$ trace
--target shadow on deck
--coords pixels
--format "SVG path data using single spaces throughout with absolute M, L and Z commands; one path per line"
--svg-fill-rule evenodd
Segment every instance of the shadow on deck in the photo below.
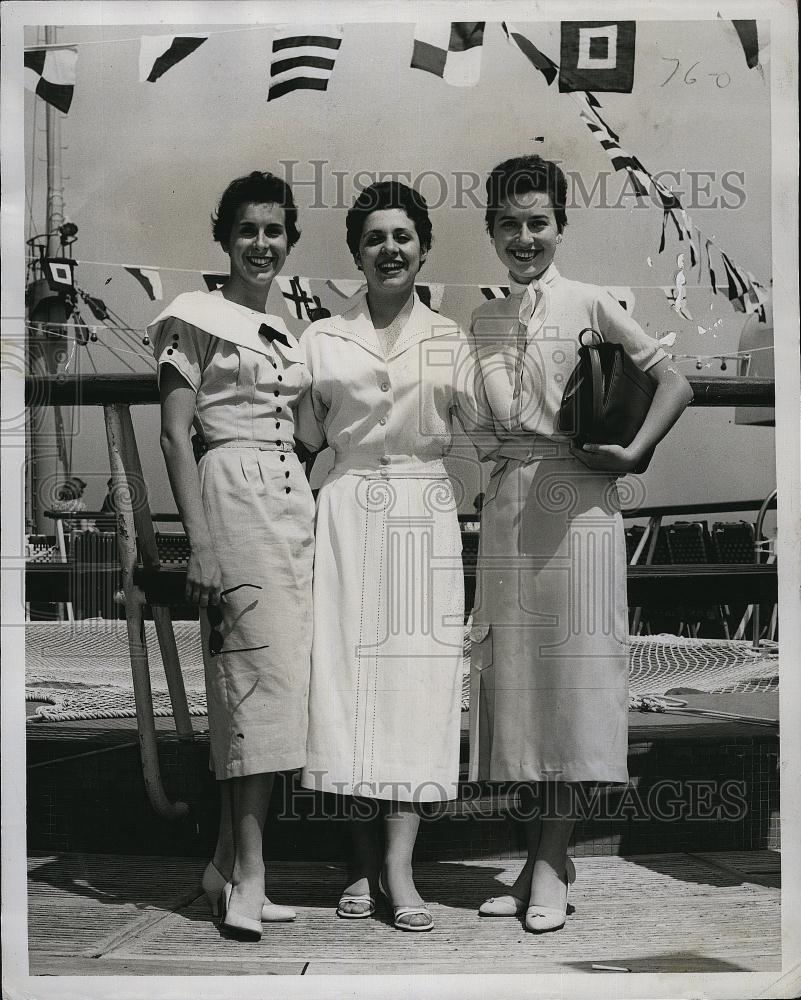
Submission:
M 321 862 L 275 863 L 269 871 L 267 890 L 272 899 L 294 906 L 299 914 L 294 924 L 268 925 L 259 944 L 225 940 L 210 918 L 198 886 L 203 864 L 198 859 L 78 854 L 36 855 L 29 860 L 29 950 L 31 975 L 262 975 L 583 972 L 592 972 L 593 964 L 620 966 L 634 972 L 778 971 L 781 966 L 779 853 L 765 851 L 577 858 L 577 879 L 571 899 L 576 909 L 562 932 L 539 937 L 526 933 L 518 920 L 479 919 L 475 910 L 486 896 L 502 894 L 519 871 L 523 861 L 508 859 L 451 860 L 416 865 L 417 886 L 431 907 L 436 927 L 427 935 L 404 934 L 392 928 L 387 907 L 380 902 L 374 919 L 349 922 L 335 918 L 334 905 L 346 878 L 342 867 Z

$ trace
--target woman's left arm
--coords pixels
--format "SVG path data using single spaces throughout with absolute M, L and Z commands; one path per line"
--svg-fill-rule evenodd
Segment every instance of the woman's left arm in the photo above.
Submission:
M 616 445 L 587 444 L 573 453 L 589 468 L 623 475 L 635 469 L 668 433 L 692 399 L 693 393 L 688 381 L 677 369 L 673 361 L 662 349 L 607 292 L 600 296 L 595 305 L 594 328 L 600 330 L 607 341 L 621 344 L 635 363 L 639 364 L 656 383 L 656 390 L 647 416 L 635 439 L 626 448 Z

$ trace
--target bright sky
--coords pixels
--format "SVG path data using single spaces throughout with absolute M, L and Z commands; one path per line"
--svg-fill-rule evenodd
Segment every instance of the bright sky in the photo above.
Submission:
M 434 247 L 420 279 L 448 283 L 441 311 L 464 324 L 480 298 L 477 284 L 501 284 L 506 280 L 483 228 L 483 211 L 458 191 L 475 187 L 480 201 L 487 170 L 505 157 L 530 150 L 558 160 L 590 189 L 603 171 L 613 205 L 623 185 L 567 95 L 558 94 L 506 39 L 499 23 L 487 23 L 480 81 L 475 88 L 452 88 L 433 75 L 410 69 L 414 24 L 348 24 L 327 93 L 301 91 L 267 103 L 272 28 L 225 30 L 226 26 L 63 27 L 58 39 L 79 43 L 75 98 L 62 127 L 65 209 L 80 230 L 74 256 L 83 261 L 76 274 L 79 286 L 102 298 L 134 327 L 142 327 L 161 310 L 118 264 L 161 267 L 165 301 L 185 290 L 203 287 L 200 274 L 168 269 L 225 270 L 226 259 L 210 237 L 209 215 L 228 180 L 256 168 L 286 171 L 280 161 L 292 161 L 303 234 L 283 273 L 323 278 L 357 278 L 344 241 L 344 208 L 376 171 L 410 172 L 433 207 Z M 692 222 L 765 284 L 770 277 L 770 87 L 757 70 L 749 70 L 731 21 L 638 22 L 634 92 L 600 95 L 606 120 L 651 172 L 676 171 Z M 673 284 L 680 245 L 670 228 L 665 253 L 658 255 L 662 213 L 629 200 L 612 208 L 573 207 L 557 265 L 568 277 L 634 289 L 636 319 L 654 335 L 676 330 L 678 354 L 717 354 L 736 350 L 744 317 L 707 288 L 708 274 L 688 271 L 687 296 L 692 322 L 670 310 L 661 286 Z M 690 411 L 664 446 L 647 478 L 648 503 L 764 496 L 774 485 L 773 430 L 734 426 L 732 409 Z M 212 33 L 206 42 L 154 84 L 138 81 L 139 38 L 144 34 Z M 101 422 L 96 412 L 82 415 L 73 453 L 73 471 L 90 480 L 89 504 L 102 500 L 108 471 Z M 154 509 L 173 509 L 158 445 L 157 408 L 137 408 L 136 424 Z M 26 93 L 26 178 L 34 178 L 30 207 L 36 227 L 43 222 L 43 103 Z M 520 22 L 518 26 L 545 52 L 559 60 L 559 25 Z M 137 370 L 147 370 L 139 340 L 111 342 Z M 125 370 L 99 343 L 91 354 L 100 371 Z M 687 172 L 706 172 L 697 202 Z M 271 308 L 289 318 L 276 287 Z M 336 297 L 326 291 L 328 308 L 336 309 Z M 36 43 L 36 29 L 28 29 L 26 42 Z M 705 370 L 720 374 L 719 361 Z M 721 196 L 737 207 L 720 207 Z

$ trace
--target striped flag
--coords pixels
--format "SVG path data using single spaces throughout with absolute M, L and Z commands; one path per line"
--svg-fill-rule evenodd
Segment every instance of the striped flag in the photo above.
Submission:
M 554 82 L 558 74 L 558 66 L 547 56 L 543 53 L 513 25 L 502 21 L 502 26 L 509 42 L 514 42 L 527 58 L 544 76 L 548 85 Z
M 730 301 L 739 300 L 744 306 L 744 299 L 749 291 L 749 285 L 747 277 L 741 271 L 731 260 L 726 253 L 721 251 L 721 256 L 725 270 L 728 284 L 728 297 Z
M 297 89 L 326 90 L 334 68 L 336 55 L 342 40 L 342 30 L 338 28 L 321 30 L 314 35 L 296 28 L 277 30 L 272 43 L 272 55 L 268 101 L 275 100 Z
M 126 270 L 142 285 L 151 301 L 161 300 L 163 297 L 163 292 L 160 274 L 158 270 L 151 268 L 125 267 Z
M 430 309 L 435 312 L 439 312 L 444 294 L 445 285 L 440 283 L 428 283 L 424 284 L 417 284 L 415 287 L 419 300 Z
M 24 86 L 65 114 L 70 110 L 76 79 L 77 49 L 73 47 L 47 49 L 32 49 L 24 52 Z
M 509 296 L 510 290 L 508 286 L 479 286 L 482 294 L 487 301 Z
M 579 108 L 579 116 L 607 154 L 616 172 L 623 170 L 629 175 L 635 194 L 647 197 L 652 180 L 651 176 L 638 158 L 621 147 L 618 134 L 614 133 L 597 111 L 600 106 L 590 93 L 571 93 L 571 97 Z
M 481 60 L 485 22 L 442 22 L 438 23 L 420 23 L 416 24 L 411 67 L 437 75 L 450 85 L 464 87 L 476 86 L 480 78 Z
M 154 36 L 146 35 L 141 37 L 139 60 L 139 82 L 154 82 L 175 65 L 196 50 L 209 37 L 200 35 L 174 35 Z

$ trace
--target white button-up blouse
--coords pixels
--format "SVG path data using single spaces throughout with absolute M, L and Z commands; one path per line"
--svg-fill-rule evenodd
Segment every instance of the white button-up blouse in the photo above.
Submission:
M 477 407 L 474 383 L 475 372 L 467 338 L 455 322 L 430 310 L 416 298 L 408 319 L 387 358 L 375 328 L 373 327 L 364 289 L 351 299 L 344 313 L 312 323 L 300 338 L 312 379 L 312 390 L 301 399 L 297 412 L 296 437 L 315 451 L 327 443 L 335 453 L 334 473 L 347 471 L 376 472 L 383 475 L 446 475 L 440 459 L 450 450 L 453 433 L 452 415 L 456 412 L 464 425 L 472 423 Z

